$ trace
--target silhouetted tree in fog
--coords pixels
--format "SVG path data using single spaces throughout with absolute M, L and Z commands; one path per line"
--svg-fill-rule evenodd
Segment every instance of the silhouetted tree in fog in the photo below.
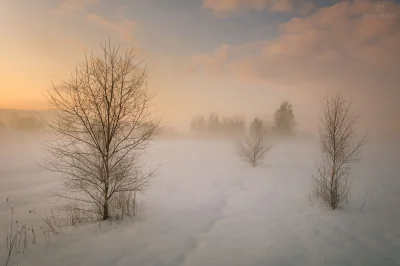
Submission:
M 266 131 L 266 127 L 264 123 L 257 117 L 255 117 L 250 125 L 249 129 L 250 135 L 255 135 L 259 129 L 259 128 L 263 128 L 264 132 L 265 135 Z
M 115 197 L 123 195 L 127 192 L 142 191 L 149 177 L 153 176 L 154 170 L 143 174 L 139 161 L 141 153 L 155 136 L 159 128 L 159 119 L 151 117 L 149 106 L 152 96 L 148 94 L 146 83 L 147 78 L 146 71 L 133 61 L 134 57 L 132 51 L 121 54 L 119 48 L 108 44 L 102 46 L 102 57 L 90 54 L 83 63 L 78 65 L 74 76 L 68 81 L 63 83 L 58 87 L 54 86 L 48 93 L 47 98 L 52 107 L 56 109 L 56 119 L 46 123 L 53 133 L 57 136 L 57 140 L 46 145 L 47 156 L 44 167 L 60 174 L 67 192 L 57 195 L 63 198 L 81 203 L 83 211 L 94 212 L 100 215 L 103 220 L 108 219 L 112 212 L 112 208 Z
M 220 119 L 219 115 L 215 113 L 211 113 L 208 118 L 207 124 L 207 128 L 209 132 L 214 132 L 214 133 L 219 131 L 221 127 L 220 123 Z
M 204 117 L 205 116 L 200 115 L 196 115 L 192 120 L 190 127 L 193 132 L 204 132 L 206 129 L 206 121 Z
M 292 105 L 290 104 L 286 101 L 284 101 L 280 106 L 278 110 L 275 112 L 274 117 L 275 128 L 278 134 L 285 135 L 290 135 L 293 133 L 293 129 L 295 124 L 295 118 L 294 113 L 292 109 Z

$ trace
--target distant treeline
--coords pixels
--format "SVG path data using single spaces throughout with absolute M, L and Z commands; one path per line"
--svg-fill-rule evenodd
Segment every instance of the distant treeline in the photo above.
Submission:
M 33 117 L 29 116 L 26 116 L 22 117 L 16 114 L 12 114 L 11 118 L 8 124 L 4 121 L 0 120 L 0 130 L 5 130 L 3 129 L 9 128 L 13 130 L 24 131 L 36 131 L 43 130 L 43 126 L 41 122 Z
M 213 134 L 217 133 L 238 134 L 245 134 L 245 121 L 243 117 L 237 116 L 222 116 L 222 117 L 215 113 L 211 113 L 206 119 L 203 115 L 198 115 L 193 118 L 190 127 L 192 132 L 201 133 L 213 133 Z
M 200 134 L 204 133 L 211 134 L 220 134 L 220 133 L 232 135 L 243 135 L 251 131 L 251 123 L 262 123 L 263 128 L 268 133 L 283 136 L 290 136 L 294 134 L 295 118 L 294 113 L 292 109 L 292 105 L 285 100 L 276 111 L 274 114 L 274 120 L 272 124 L 270 124 L 255 116 L 251 121 L 248 130 L 246 128 L 246 120 L 241 116 L 236 115 L 234 116 L 221 116 L 214 112 L 210 113 L 207 117 L 203 115 L 198 115 L 193 118 L 190 124 L 190 128 L 193 133 Z

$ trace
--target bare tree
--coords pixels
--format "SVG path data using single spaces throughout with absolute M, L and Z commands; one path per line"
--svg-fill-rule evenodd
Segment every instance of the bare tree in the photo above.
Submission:
M 356 139 L 355 126 L 358 120 L 358 116 L 352 113 L 351 103 L 346 101 L 342 96 L 335 96 L 326 100 L 323 106 L 323 115 L 320 122 L 319 135 L 320 133 L 320 147 L 323 157 L 323 161 L 318 169 L 318 173 L 316 177 L 314 175 L 314 193 L 316 197 L 321 199 L 334 210 L 345 202 L 347 202 L 350 190 L 350 186 L 349 173 L 351 164 L 358 161 L 360 157 L 360 152 L 366 141 L 366 135 L 360 139 Z
M 84 211 L 99 214 L 104 221 L 112 215 L 110 202 L 116 197 L 122 193 L 142 191 L 146 183 L 156 171 L 142 172 L 139 160 L 141 153 L 158 132 L 160 120 L 151 116 L 150 107 L 150 102 L 154 95 L 148 95 L 146 83 L 147 78 L 146 71 L 134 62 L 133 50 L 121 54 L 118 46 L 113 46 L 109 43 L 102 46 L 103 57 L 96 56 L 90 53 L 84 62 L 78 65 L 75 73 L 70 80 L 52 88 L 46 96 L 50 104 L 56 111 L 55 119 L 46 122 L 47 126 L 55 135 L 57 139 L 45 145 L 46 157 L 44 166 L 49 170 L 61 174 L 61 179 L 66 191 L 58 194 L 61 198 L 81 203 L 80 208 Z
M 265 144 L 265 131 L 266 133 L 265 127 L 262 121 L 257 118 L 255 118 L 252 123 L 250 127 L 250 136 L 243 141 L 238 143 L 238 152 L 240 157 L 245 161 L 249 163 L 255 168 L 264 158 L 266 154 L 272 147 Z

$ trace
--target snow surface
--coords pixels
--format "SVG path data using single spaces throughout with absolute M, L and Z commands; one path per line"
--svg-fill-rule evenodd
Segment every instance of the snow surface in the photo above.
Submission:
M 298 140 L 274 143 L 262 167 L 253 168 L 238 160 L 233 143 L 225 141 L 177 139 L 173 140 L 160 140 L 149 149 L 147 158 L 151 166 L 161 165 L 158 174 L 145 194 L 140 196 L 142 210 L 138 218 L 128 219 L 121 223 L 109 222 L 81 225 L 68 231 L 65 236 L 52 236 L 50 245 L 45 245 L 43 238 L 38 237 L 36 245 L 30 245 L 26 253 L 13 257 L 9 265 L 27 266 L 32 265 L 44 266 L 83 265 L 87 266 L 126 265 L 168 265 L 203 266 L 224 265 L 230 266 L 273 265 L 374 265 L 400 265 L 400 196 L 393 193 L 400 187 L 397 143 L 369 143 L 360 162 L 353 169 L 353 190 L 349 206 L 341 210 L 331 211 L 318 204 L 311 204 L 308 198 L 312 175 L 315 171 L 315 161 L 318 157 L 318 150 L 315 142 Z M 40 160 L 41 154 L 38 143 L 35 139 L 22 138 L 18 142 L 11 138 L 0 143 L 0 199 L 5 198 L 0 204 L 0 241 L 4 241 L 10 219 L 10 206 L 14 207 L 15 219 L 27 224 L 40 224 L 36 217 L 28 212 L 34 210 L 42 214 L 53 207 L 48 196 L 50 190 L 58 186 L 57 176 L 41 170 L 34 160 Z M 0 263 L 6 260 L 5 247 L 0 252 Z

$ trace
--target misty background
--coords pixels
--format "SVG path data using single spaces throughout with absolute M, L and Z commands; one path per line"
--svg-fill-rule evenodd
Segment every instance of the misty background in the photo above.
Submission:
M 395 16 L 399 11 L 399 5 L 394 1 L 284 1 L 279 4 L 269 0 L 253 1 L 213 1 L 207 0 L 175 1 L 120 1 L 112 2 L 95 0 L 65 1 L 43 1 L 39 3 L 19 1 L 1 1 L 0 6 L 2 23 L 14 27 L 2 27 L 0 33 L 8 37 L 0 44 L 2 61 L 0 65 L 0 107 L 5 109 L 44 110 L 48 108 L 42 94 L 54 84 L 67 79 L 77 63 L 83 60 L 85 52 L 98 52 L 99 44 L 109 36 L 116 43 L 121 44 L 123 49 L 134 46 L 137 60 L 143 60 L 149 72 L 148 86 L 150 91 L 158 94 L 154 102 L 164 116 L 165 125 L 187 132 L 193 115 L 215 112 L 224 116 L 240 115 L 250 121 L 254 116 L 264 116 L 271 120 L 274 112 L 285 99 L 291 103 L 295 112 L 298 130 L 316 134 L 320 101 L 339 92 L 352 101 L 356 111 L 361 114 L 361 125 L 371 137 L 392 138 L 399 136 L 399 59 L 399 19 Z

